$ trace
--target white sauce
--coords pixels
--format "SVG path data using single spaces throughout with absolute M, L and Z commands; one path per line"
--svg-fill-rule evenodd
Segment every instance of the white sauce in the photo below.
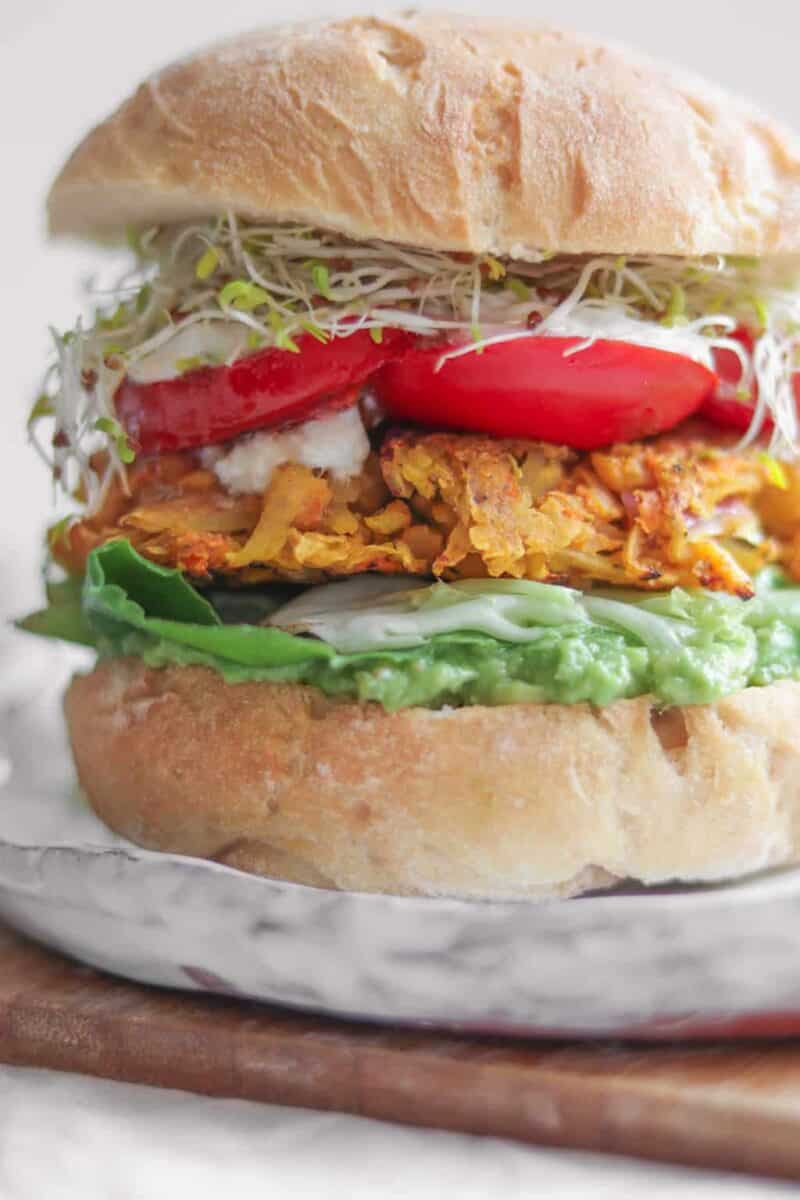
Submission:
M 200 453 L 205 466 L 211 467 L 225 488 L 235 494 L 264 492 L 276 467 L 287 462 L 299 463 L 309 467 L 329 471 L 335 478 L 346 479 L 362 472 L 371 447 L 357 406 L 281 431 L 257 433 L 242 439 L 226 451 L 218 447 L 210 447 Z
M 246 349 L 249 330 L 239 322 L 225 321 L 202 321 L 181 328 L 163 345 L 131 363 L 127 373 L 133 382 L 148 383 L 176 378 L 183 373 L 176 365 L 181 359 L 192 359 L 196 357 L 218 363 L 230 361 L 244 353 Z
M 635 319 L 609 306 L 594 308 L 583 304 L 563 315 L 556 311 L 544 320 L 536 331 L 537 336 L 575 337 L 613 340 L 651 347 L 685 356 L 710 368 L 714 364 L 708 338 L 686 327 L 661 325 L 658 321 Z M 128 373 L 132 381 L 144 383 L 177 378 L 181 373 L 176 364 L 178 360 L 204 357 L 219 362 L 227 362 L 247 353 L 248 328 L 235 321 L 200 321 L 180 329 L 163 345 L 130 365 Z M 488 293 L 483 298 L 484 318 L 481 324 L 482 337 L 488 338 L 516 332 L 508 321 L 515 307 L 506 295 L 498 296 Z
M 711 368 L 713 364 L 712 349 L 707 337 L 683 326 L 665 326 L 656 321 L 640 320 L 610 308 L 593 308 L 582 306 L 563 316 L 555 312 L 542 323 L 541 334 L 547 336 L 593 338 L 624 342 L 646 346 L 681 355 Z

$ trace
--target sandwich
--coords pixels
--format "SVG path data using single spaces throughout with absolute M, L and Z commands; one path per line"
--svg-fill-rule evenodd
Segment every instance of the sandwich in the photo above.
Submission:
M 70 684 L 64 707 L 78 775 L 88 801 L 105 824 L 139 845 L 319 888 L 434 896 L 563 898 L 631 879 L 646 885 L 733 879 L 800 858 L 800 145 L 776 123 L 707 83 L 621 48 L 550 28 L 471 17 L 415 14 L 281 26 L 213 46 L 160 71 L 84 139 L 63 167 L 48 196 L 51 233 L 102 240 L 126 260 L 117 279 L 55 344 L 53 359 L 29 418 L 31 437 L 73 507 L 48 533 L 48 607 L 22 622 L 29 631 L 93 646 L 97 664 Z

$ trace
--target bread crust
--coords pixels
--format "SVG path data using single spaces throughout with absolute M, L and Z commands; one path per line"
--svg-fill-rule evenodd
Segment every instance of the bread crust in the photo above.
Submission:
M 128 223 L 165 222 L 231 210 L 272 221 L 300 220 L 360 239 L 379 238 L 426 247 L 523 256 L 527 247 L 578 253 L 594 251 L 694 255 L 710 252 L 767 255 L 800 251 L 800 147 L 787 132 L 747 105 L 697 79 L 617 47 L 545 27 L 435 12 L 276 27 L 241 37 L 183 59 L 152 77 L 79 145 L 52 187 L 49 202 L 50 226 L 58 234 L 120 230 Z
M 65 703 L 80 782 L 97 814 L 115 831 L 148 848 L 220 861 L 246 871 L 328 888 L 395 893 L 487 897 L 567 895 L 629 877 L 648 883 L 733 877 L 800 858 L 800 684 L 785 682 L 742 692 L 711 705 L 659 712 L 647 696 L 605 707 L 522 704 L 434 711 L 412 708 L 389 714 L 376 705 L 332 700 L 310 686 L 257 683 L 227 684 L 217 673 L 201 667 L 147 668 L 139 659 L 108 659 L 72 682 Z

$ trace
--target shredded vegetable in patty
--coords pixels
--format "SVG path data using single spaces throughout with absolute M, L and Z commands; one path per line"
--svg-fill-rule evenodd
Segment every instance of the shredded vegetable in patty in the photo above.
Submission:
M 594 582 L 651 590 L 700 586 L 746 597 L 752 595 L 752 576 L 768 562 L 781 560 L 795 578 L 800 578 L 800 474 L 787 466 L 776 481 L 773 461 L 761 453 L 710 444 L 704 428 L 586 455 L 545 443 L 500 440 L 479 436 L 401 432 L 388 436 L 360 474 L 344 480 L 294 462 L 278 466 L 263 494 L 230 495 L 194 454 L 163 455 L 134 464 L 129 473 L 130 495 L 115 481 L 99 511 L 53 536 L 54 557 L 72 572 L 81 572 L 91 549 L 121 536 L 152 562 L 179 567 L 199 581 L 219 577 L 236 584 L 278 580 L 310 582 L 373 571 L 445 578 L 513 577 L 587 587 Z

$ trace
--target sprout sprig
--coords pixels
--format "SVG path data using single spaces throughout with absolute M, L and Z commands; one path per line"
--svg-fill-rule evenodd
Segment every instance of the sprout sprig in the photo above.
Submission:
M 598 331 L 581 343 L 578 352 L 621 318 L 661 326 L 664 334 L 701 334 L 711 348 L 729 349 L 741 362 L 743 391 L 757 380 L 759 397 L 745 443 L 755 440 L 769 415 L 774 427 L 770 454 L 796 457 L 800 442 L 793 383 L 800 352 L 800 272 L 749 260 L 712 256 L 689 260 L 665 256 L 571 255 L 526 251 L 524 257 L 475 256 L 395 245 L 377 240 L 361 243 L 305 225 L 246 222 L 229 213 L 210 221 L 135 231 L 128 240 L 136 260 L 108 293 L 90 323 L 81 321 L 67 335 L 54 334 L 55 356 L 30 422 L 31 437 L 67 490 L 82 482 L 90 507 L 98 503 L 114 473 L 123 476 L 132 448 L 120 438 L 113 397 L 122 378 L 192 325 L 247 327 L 227 360 L 272 346 L 296 354 L 303 335 L 325 342 L 367 329 L 377 342 L 387 326 L 426 336 L 443 336 L 464 343 L 442 357 L 478 352 L 494 343 L 545 335 L 571 318 L 591 316 Z M 100 443 L 109 451 L 103 479 L 94 478 L 91 455 Z M 732 335 L 742 324 L 757 333 L 752 355 Z M 55 430 L 49 450 L 37 430 L 43 420 L 54 420 Z M 176 341 L 175 370 L 191 369 L 195 355 L 186 356 Z

